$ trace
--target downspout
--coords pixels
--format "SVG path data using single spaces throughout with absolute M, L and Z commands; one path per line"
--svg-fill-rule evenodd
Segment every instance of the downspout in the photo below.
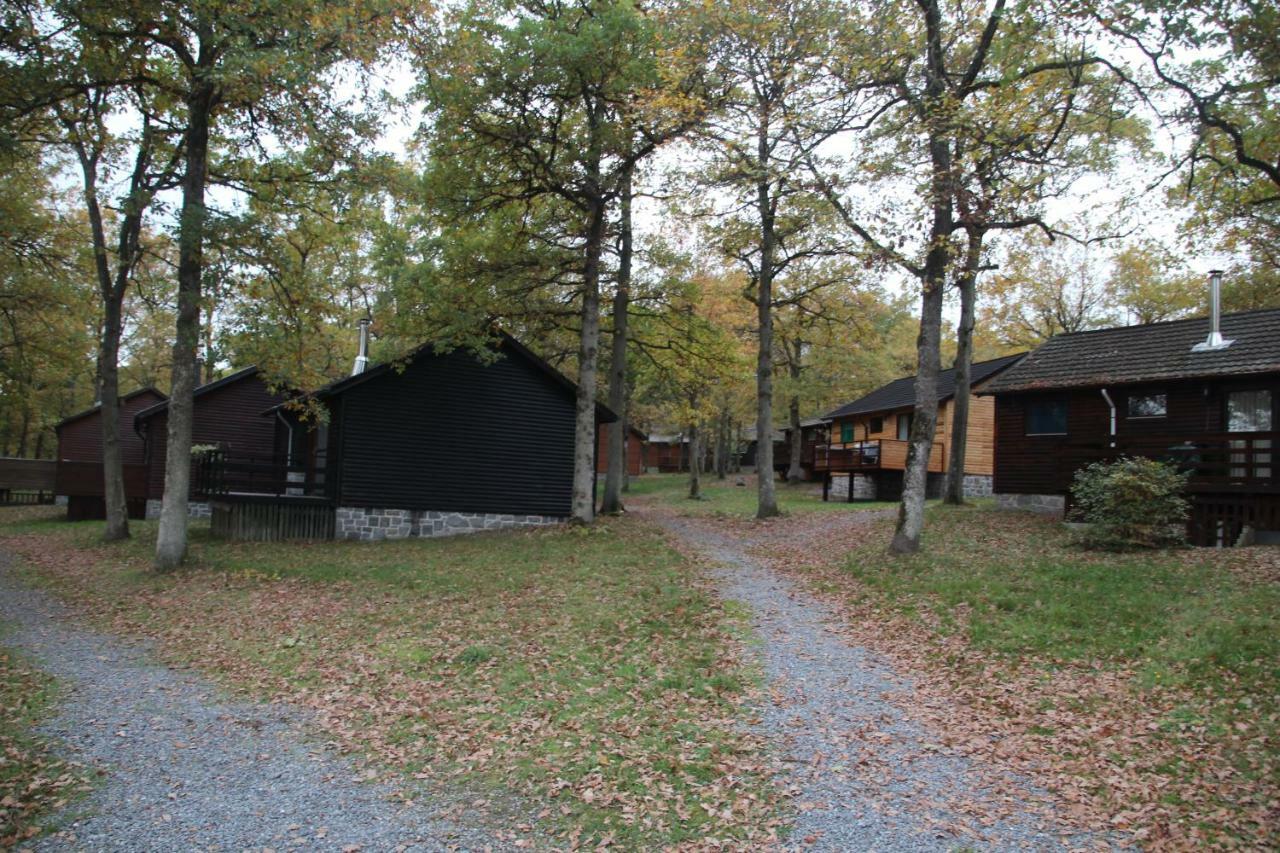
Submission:
M 1101 393 L 1110 410 L 1110 426 L 1109 430 L 1110 440 L 1109 446 L 1114 449 L 1116 445 L 1117 419 L 1117 414 L 1116 407 L 1111 396 L 1106 388 L 1102 388 Z
M 275 413 L 280 422 L 286 427 L 287 440 L 286 447 L 286 466 L 292 466 L 293 431 L 292 426 L 284 417 L 281 410 L 277 409 Z

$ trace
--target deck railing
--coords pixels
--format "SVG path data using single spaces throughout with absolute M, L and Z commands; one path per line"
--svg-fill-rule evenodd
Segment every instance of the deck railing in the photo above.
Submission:
M 831 471 L 872 470 L 879 469 L 882 457 L 880 441 L 868 441 L 853 445 L 843 446 L 821 445 L 814 447 L 814 469 L 818 471 Z
M 1188 489 L 1193 492 L 1280 493 L 1280 432 L 1259 432 L 1255 433 L 1211 433 L 1171 434 L 1139 438 L 1117 438 L 1113 444 L 1069 444 L 1063 447 L 1058 459 L 1058 491 L 1069 491 L 1075 471 L 1093 462 L 1114 460 L 1123 456 L 1138 456 L 1170 462 L 1188 474 Z
M 247 498 L 322 499 L 328 497 L 325 455 L 321 452 L 305 463 L 300 463 L 282 456 L 237 456 L 216 450 L 202 452 L 195 458 L 194 472 L 195 490 L 198 495 L 213 498 Z

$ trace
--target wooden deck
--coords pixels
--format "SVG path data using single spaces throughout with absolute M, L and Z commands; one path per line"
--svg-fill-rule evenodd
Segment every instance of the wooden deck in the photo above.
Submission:
M 53 503 L 54 494 L 56 463 L 51 460 L 40 460 L 4 457 L 0 459 L 0 505 L 24 505 Z
M 814 449 L 814 471 L 828 473 L 857 473 L 881 471 L 905 471 L 909 442 L 895 439 L 873 439 L 873 440 L 843 444 L 817 445 Z M 943 473 L 945 469 L 945 450 L 940 443 L 933 442 L 927 470 L 931 473 Z

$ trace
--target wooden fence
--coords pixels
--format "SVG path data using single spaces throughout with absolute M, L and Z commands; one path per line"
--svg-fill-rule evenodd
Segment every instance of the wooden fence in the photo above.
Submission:
M 324 540 L 335 538 L 336 512 L 332 505 L 324 501 L 312 501 L 302 498 L 288 501 L 227 501 L 211 500 L 211 532 L 216 537 L 242 541 Z

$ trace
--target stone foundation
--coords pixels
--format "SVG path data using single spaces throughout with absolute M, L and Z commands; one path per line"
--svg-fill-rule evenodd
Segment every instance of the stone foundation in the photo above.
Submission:
M 850 479 L 853 484 L 853 500 L 875 500 L 877 496 L 877 485 L 874 476 L 863 474 L 854 474 L 850 475 L 833 475 L 829 490 L 829 500 L 847 500 L 849 495 Z
M 190 501 L 188 505 L 188 517 L 194 519 L 211 518 L 211 510 L 208 502 Z M 161 513 L 162 501 L 158 499 L 147 499 L 145 510 L 145 519 L 150 520 L 155 520 L 160 518 Z
M 990 475 L 973 475 L 965 474 L 963 483 L 964 489 L 964 493 L 966 497 L 989 497 L 993 495 L 993 477 Z
M 1031 494 L 996 494 L 998 508 L 1002 510 L 1014 510 L 1027 511 L 1062 518 L 1065 513 L 1065 497 L 1061 495 Z
M 563 517 L 515 514 L 494 514 L 423 511 L 389 508 L 338 507 L 336 511 L 335 537 L 339 539 L 364 540 L 369 541 L 410 538 L 430 538 L 493 530 L 519 529 L 563 524 L 567 519 Z

